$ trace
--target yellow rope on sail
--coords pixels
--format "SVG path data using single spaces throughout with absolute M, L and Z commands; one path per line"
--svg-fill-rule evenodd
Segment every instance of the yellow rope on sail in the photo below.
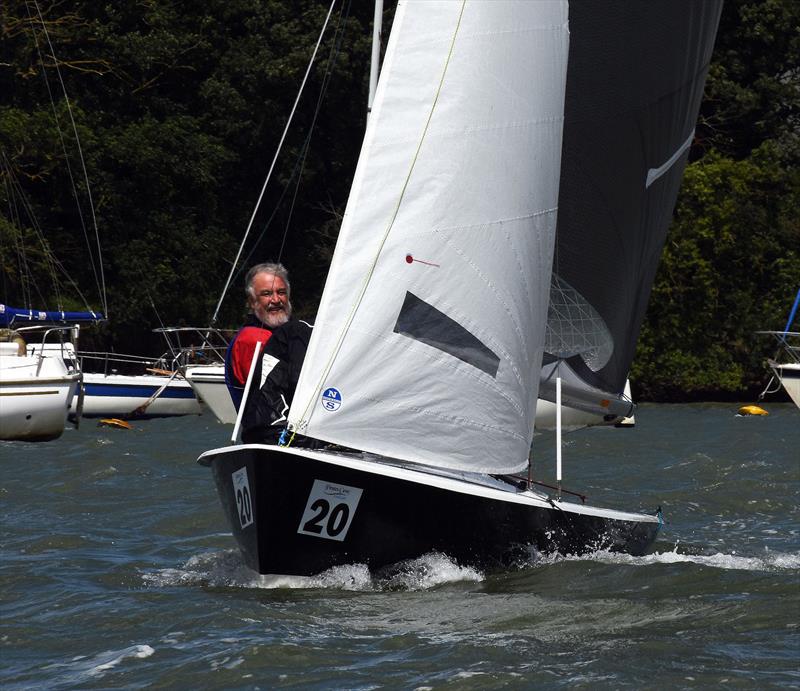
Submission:
M 322 391 L 323 383 L 326 379 L 341 348 L 344 338 L 350 327 L 375 271 L 376 265 L 396 220 L 418 158 L 425 139 L 443 87 L 444 82 L 453 53 L 456 39 L 460 28 L 467 0 L 462 0 L 461 6 L 439 82 L 425 125 L 402 187 L 395 207 L 389 222 L 384 232 L 373 260 L 370 266 L 356 300 L 352 306 L 335 346 L 314 390 L 314 394 L 309 399 L 300 420 L 305 421 L 314 402 Z M 292 430 L 292 434 L 286 445 L 290 446 L 295 436 L 296 430 Z

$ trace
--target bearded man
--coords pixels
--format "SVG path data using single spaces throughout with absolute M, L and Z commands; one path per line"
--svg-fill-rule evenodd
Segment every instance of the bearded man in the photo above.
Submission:
M 240 406 L 244 387 L 255 352 L 256 344 L 260 341 L 263 347 L 271 337 L 273 331 L 290 321 L 292 310 L 290 295 L 290 286 L 287 269 L 280 263 L 267 262 L 255 265 L 248 271 L 245 281 L 245 290 L 249 309 L 251 313 L 243 326 L 237 333 L 227 350 L 225 374 L 228 387 L 236 409 Z

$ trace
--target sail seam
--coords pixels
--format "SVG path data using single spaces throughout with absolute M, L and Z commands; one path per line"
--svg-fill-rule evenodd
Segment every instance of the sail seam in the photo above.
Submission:
M 500 132 L 513 129 L 523 129 L 532 126 L 547 124 L 559 124 L 563 122 L 563 116 L 555 116 L 557 117 L 536 118 L 519 121 L 513 121 L 495 125 L 482 125 L 478 124 L 471 126 L 464 127 L 458 130 L 451 130 L 449 134 L 454 135 L 458 134 L 462 136 L 466 133 L 496 131 Z M 446 131 L 440 130 L 436 134 L 446 135 Z
M 500 226 L 515 221 L 531 219 L 549 215 L 557 212 L 559 207 L 554 207 L 547 209 L 513 217 L 508 217 L 493 221 L 483 221 L 479 223 L 465 225 L 443 226 L 433 230 L 437 232 L 456 230 L 464 230 L 492 226 Z
M 518 130 L 543 125 L 551 124 L 558 125 L 563 122 L 563 116 L 556 117 L 537 118 L 521 121 L 514 121 L 496 125 L 482 125 L 478 124 L 470 126 L 465 126 L 458 129 L 436 129 L 436 136 L 442 139 L 453 138 L 462 138 L 466 134 L 491 132 L 493 131 L 501 134 L 510 130 Z M 403 144 L 414 139 L 413 138 L 396 138 L 380 146 L 376 146 L 374 150 L 389 149 L 394 147 L 398 144 Z
M 672 168 L 674 165 L 689 148 L 694 138 L 695 130 L 693 129 L 690 135 L 672 155 L 666 162 L 656 168 L 649 169 L 647 174 L 645 187 L 648 188 L 656 181 Z

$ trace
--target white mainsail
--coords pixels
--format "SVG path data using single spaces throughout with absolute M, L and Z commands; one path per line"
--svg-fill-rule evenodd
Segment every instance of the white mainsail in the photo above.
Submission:
M 479 472 L 514 472 L 527 466 L 543 350 L 555 232 L 568 44 L 566 1 L 453 1 L 398 2 L 380 81 L 346 211 L 306 359 L 289 416 L 290 429 L 315 438 L 428 465 Z

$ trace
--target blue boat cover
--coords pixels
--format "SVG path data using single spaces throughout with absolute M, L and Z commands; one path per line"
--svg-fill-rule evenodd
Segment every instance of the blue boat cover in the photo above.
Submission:
M 22 323 L 62 323 L 99 322 L 105 319 L 104 315 L 98 312 L 60 311 L 51 311 L 16 308 L 0 304 L 0 327 L 8 327 Z

